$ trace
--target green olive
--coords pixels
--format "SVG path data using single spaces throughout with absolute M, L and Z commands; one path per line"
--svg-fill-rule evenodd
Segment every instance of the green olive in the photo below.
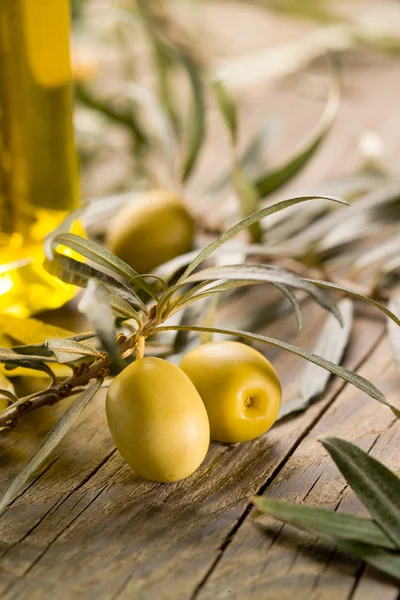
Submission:
M 210 435 L 207 413 L 201 398 L 190 380 L 178 367 L 159 358 L 147 357 L 133 363 L 115 377 L 108 390 L 106 401 L 106 413 L 111 434 L 120 453 L 127 463 L 140 475 L 151 480 L 161 482 L 171 482 L 181 480 L 194 472 L 202 462 L 208 450 Z
M 281 402 L 281 386 L 276 372 L 268 360 L 256 350 L 239 342 L 224 341 L 203 344 L 188 353 L 181 361 L 180 367 L 190 378 L 203 400 L 208 414 L 212 439 L 223 442 L 232 443 L 247 441 L 255 438 L 266 432 L 274 423 L 278 415 Z
M 117 213 L 110 223 L 107 234 L 107 245 L 112 252 L 140 273 L 148 273 L 162 263 L 191 250 L 194 236 L 194 223 L 184 204 L 175 194 L 162 190 L 157 190 L 144 193 L 141 197 Z

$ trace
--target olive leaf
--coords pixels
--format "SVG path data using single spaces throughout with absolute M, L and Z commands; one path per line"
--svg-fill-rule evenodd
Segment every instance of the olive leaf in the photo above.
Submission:
M 282 166 L 259 177 L 255 184 L 259 195 L 263 197 L 273 192 L 293 178 L 309 161 L 313 156 L 327 135 L 332 126 L 338 111 L 340 100 L 340 88 L 337 79 L 333 77 L 331 83 L 329 96 L 326 107 L 316 132 L 310 140 L 306 142 L 302 148 Z
M 236 159 L 241 168 L 252 178 L 261 171 L 265 169 L 264 156 L 264 149 L 275 128 L 272 119 L 267 118 L 261 125 L 255 135 L 241 155 Z M 231 169 L 224 173 L 206 189 L 206 192 L 213 195 L 213 196 L 222 190 L 231 183 L 232 175 Z
M 216 280 L 240 280 L 276 283 L 303 290 L 309 294 L 323 307 L 334 314 L 340 323 L 341 321 L 341 314 L 337 307 L 336 303 L 325 293 L 321 294 L 317 287 L 313 285 L 307 280 L 300 277 L 283 269 L 273 266 L 261 264 L 244 264 L 242 265 L 227 265 L 219 267 L 213 267 L 199 271 L 186 278 L 182 284 L 177 284 L 177 286 L 192 282 L 205 280 L 209 281 Z M 174 290 L 173 286 L 170 291 Z
M 203 327 L 191 325 L 187 326 L 170 325 L 168 326 L 159 326 L 153 331 L 156 332 L 172 330 L 191 330 L 196 332 L 209 331 L 260 342 L 272 345 L 278 347 L 303 358 L 323 368 L 340 377 L 347 382 L 350 383 L 376 400 L 387 406 L 397 415 L 397 409 L 388 402 L 382 392 L 375 387 L 372 383 L 360 375 L 330 361 L 293 345 L 274 338 L 271 338 L 263 335 L 235 329 L 225 329 L 214 327 Z
M 240 203 L 242 217 L 246 217 L 258 210 L 260 203 L 260 196 L 257 189 L 238 162 L 235 159 L 233 169 L 233 179 L 234 187 Z M 248 228 L 253 242 L 258 244 L 262 239 L 262 230 L 259 220 Z
M 324 199 L 346 205 L 348 204 L 345 200 L 331 196 L 322 196 L 308 195 L 284 200 L 270 206 L 262 209 L 242 220 L 228 230 L 200 251 L 195 258 L 191 261 L 178 281 L 178 284 L 182 282 L 207 258 L 216 250 L 230 239 L 239 233 L 265 217 L 287 208 L 293 205 L 311 200 L 319 200 Z
M 232 98 L 226 87 L 221 80 L 216 79 L 211 84 L 215 94 L 220 111 L 231 135 L 231 139 L 233 147 L 236 146 L 238 134 L 238 128 L 236 108 Z
M 337 290 L 343 292 L 348 295 L 366 302 L 370 304 L 382 312 L 391 320 L 398 326 L 400 326 L 400 318 L 395 315 L 391 310 L 378 302 L 367 296 L 359 292 L 335 283 L 319 280 L 308 278 L 306 278 L 309 282 L 321 288 Z
M 67 432 L 92 398 L 101 387 L 102 381 L 99 380 L 92 384 L 76 398 L 50 430 L 39 447 L 13 481 L 0 502 L 0 515 L 4 513 L 5 509 L 23 492 L 25 486 L 34 474 L 45 461 Z
M 51 243 L 53 248 L 57 248 L 58 245 L 64 246 L 78 253 L 97 264 L 110 270 L 119 275 L 129 282 L 134 280 L 138 287 L 147 293 L 151 297 L 156 300 L 158 297 L 152 287 L 147 283 L 145 279 L 126 263 L 113 254 L 94 242 L 86 239 L 74 234 L 67 233 L 52 237 Z
M 317 508 L 286 503 L 282 501 L 256 497 L 252 500 L 259 510 L 287 523 L 293 524 L 303 530 L 315 533 L 327 542 L 352 555 L 368 563 L 383 572 L 395 578 L 400 581 L 400 554 L 392 552 L 393 545 L 376 524 L 371 520 Z
M 192 103 L 191 112 L 188 129 L 188 146 L 187 153 L 183 161 L 182 174 L 182 180 L 186 181 L 189 177 L 196 163 L 204 140 L 206 128 L 206 111 L 205 107 L 203 86 L 199 69 L 192 58 L 180 50 L 176 56 L 186 71 L 190 82 L 192 93 Z
M 142 310 L 147 314 L 148 310 L 146 306 L 136 293 L 127 286 L 110 276 L 86 264 L 64 255 L 59 254 L 52 260 L 45 259 L 43 267 L 51 274 L 57 277 L 67 283 L 82 287 L 86 287 L 90 279 L 94 278 L 104 283 L 109 290 L 113 293 L 117 293 L 128 302 Z
M 257 496 L 251 499 L 257 509 L 287 523 L 300 527 L 312 530 L 320 535 L 327 534 L 346 540 L 370 544 L 391 550 L 396 549 L 395 544 L 381 529 L 373 520 L 333 511 L 327 509 L 289 503 L 264 496 Z
M 389 337 L 393 351 L 394 356 L 397 367 L 400 375 L 400 328 L 392 321 L 388 319 L 388 327 Z M 389 303 L 389 307 L 392 312 L 393 313 L 400 317 L 400 297 L 393 297 Z
M 302 316 L 300 304 L 295 294 L 289 286 L 283 284 L 275 283 L 274 286 L 282 292 L 286 297 L 291 304 L 293 308 L 295 315 L 297 323 L 297 328 L 298 332 L 302 332 Z
M 143 322 L 138 312 L 125 300 L 116 294 L 112 293 L 108 297 L 110 306 L 112 309 L 115 315 L 120 317 L 124 319 L 134 319 L 139 326 L 143 326 Z
M 339 438 L 330 437 L 320 440 L 350 486 L 370 513 L 374 520 L 400 550 L 400 479 L 384 465 L 353 444 Z
M 390 238 L 385 242 L 373 247 L 372 249 L 364 253 L 355 263 L 352 268 L 352 273 L 354 274 L 358 273 L 366 268 L 370 267 L 378 262 L 392 257 L 393 256 L 399 256 L 400 252 L 400 233 Z
M 323 328 L 317 344 L 313 352 L 335 363 L 339 364 L 348 343 L 352 327 L 353 317 L 353 307 L 352 302 L 348 299 L 342 299 L 338 305 L 343 319 L 343 326 L 340 326 L 335 318 L 329 316 Z M 325 390 L 330 377 L 330 373 L 321 369 L 313 363 L 308 363 L 303 372 L 300 387 L 300 398 L 292 402 L 282 405 L 278 419 L 282 419 L 292 414 L 306 410 L 316 398 L 320 397 Z
M 10 380 L 1 372 L 0 373 L 0 400 L 3 396 L 4 397 L 13 402 L 17 400 L 17 396 L 16 395 L 14 386 Z
M 181 133 L 181 125 L 178 106 L 175 104 L 176 96 L 174 90 L 174 82 L 171 76 L 173 74 L 174 62 L 170 54 L 162 43 L 154 36 L 152 36 L 152 42 L 156 66 L 158 81 L 158 93 L 175 135 L 179 140 Z
M 100 353 L 94 348 L 88 345 L 69 339 L 56 339 L 46 341 L 46 346 L 55 356 L 58 363 L 68 363 L 79 359 L 85 356 L 94 357 L 99 357 Z
M 107 288 L 99 282 L 94 279 L 90 279 L 78 305 L 78 310 L 86 316 L 96 330 L 99 340 L 114 362 L 122 370 L 123 364 L 120 358 L 116 343 L 116 332 L 114 324 L 115 319 L 109 301 L 109 294 Z
M 229 281 L 222 283 L 205 281 L 195 286 L 182 295 L 173 303 L 169 313 L 172 315 L 202 298 L 218 293 L 233 291 L 237 289 L 252 285 L 261 285 L 265 282 L 250 281 L 246 280 L 239 280 L 235 281 Z M 283 284 L 275 283 L 270 283 L 283 293 L 292 306 L 296 317 L 298 331 L 302 330 L 302 318 L 300 305 L 298 300 L 291 288 Z M 250 320 L 253 321 L 253 316 Z M 255 319 L 258 321 L 258 317 Z
M 346 212 L 345 220 L 341 211 L 331 211 L 325 218 L 317 220 L 301 230 L 299 234 L 293 237 L 290 244 L 305 251 L 311 247 L 318 251 L 336 246 L 346 240 L 350 240 L 367 235 L 367 223 L 371 224 L 374 229 L 379 221 L 386 220 L 393 221 L 393 208 L 399 205 L 400 195 L 400 187 L 398 182 L 389 181 L 372 190 L 360 198 L 350 206 Z

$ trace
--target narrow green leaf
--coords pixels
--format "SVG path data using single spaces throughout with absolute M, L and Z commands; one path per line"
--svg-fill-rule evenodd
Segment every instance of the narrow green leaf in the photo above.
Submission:
M 35 360 L 33 361 L 31 360 L 32 356 L 24 356 L 25 361 L 20 359 L 14 360 L 13 358 L 3 361 L 0 357 L 0 362 L 4 362 L 6 370 L 12 370 L 18 367 L 44 372 L 46 374 L 51 378 L 52 383 L 56 383 L 56 375 L 49 366 L 45 363 L 41 361 L 41 357 L 35 357 L 40 358 L 40 362 Z M 46 356 L 46 362 L 57 362 L 55 358 L 51 357 L 47 358 Z
M 100 356 L 99 352 L 94 348 L 81 342 L 77 342 L 70 339 L 57 339 L 53 340 L 48 340 L 46 343 L 47 348 L 52 351 L 59 363 L 68 363 L 79 359 L 85 356 L 94 357 Z
M 202 323 L 203 327 L 208 327 L 213 325 L 215 320 L 216 313 L 220 300 L 220 296 L 214 296 L 211 300 L 208 307 L 203 316 Z M 213 341 L 213 334 L 209 332 L 204 332 L 200 334 L 200 343 L 205 344 Z
M 382 550 L 372 545 L 363 544 L 355 542 L 348 542 L 336 537 L 324 536 L 327 541 L 337 546 L 342 551 L 347 552 L 363 560 L 367 563 L 384 573 L 400 581 L 400 554 Z
M 396 548 L 392 541 L 372 519 L 363 518 L 326 509 L 303 505 L 293 504 L 283 501 L 273 499 L 266 496 L 258 496 L 251 499 L 257 509 L 287 523 L 300 527 L 310 529 L 321 535 L 326 534 L 332 535 L 341 539 L 360 542 L 374 545 L 391 550 Z
M 272 284 L 283 293 L 287 298 L 292 305 L 295 313 L 297 324 L 297 328 L 298 332 L 302 332 L 302 317 L 300 305 L 298 300 L 291 288 L 283 284 L 276 283 Z
M 20 366 L 26 366 L 26 364 L 29 364 L 43 361 L 43 357 L 38 355 L 34 355 L 18 354 L 12 349 L 6 348 L 0 348 L 0 362 L 14 364 L 16 364 Z M 46 362 L 56 362 L 56 359 L 51 357 L 46 358 Z M 24 365 L 21 363 L 25 363 Z
M 343 319 L 343 326 L 341 327 L 333 316 L 329 316 L 323 328 L 319 340 L 313 352 L 335 363 L 339 364 L 349 340 L 352 327 L 353 317 L 353 307 L 352 302 L 348 299 L 343 299 L 339 304 L 340 311 Z M 308 363 L 304 369 L 300 386 L 300 398 L 292 402 L 283 405 L 279 415 L 279 419 L 286 418 L 288 415 L 306 410 L 312 403 L 314 399 L 320 397 L 325 390 L 331 374 L 321 369 L 313 363 Z
M 109 293 L 106 287 L 94 279 L 90 279 L 86 288 L 78 305 L 79 311 L 83 313 L 94 327 L 103 346 L 110 356 L 115 364 L 122 370 L 123 364 L 120 358 L 116 343 L 115 319 L 109 301 Z
M 158 296 L 153 289 L 140 274 L 139 274 L 126 263 L 113 254 L 94 242 L 77 235 L 70 233 L 66 233 L 52 238 L 51 242 L 54 249 L 59 245 L 63 245 L 78 253 L 99 265 L 109 269 L 129 282 L 134 280 L 138 287 L 147 293 L 151 297 L 157 301 Z
M 237 118 L 235 105 L 231 96 L 227 89 L 221 80 L 214 80 L 212 84 L 220 111 L 224 119 L 230 133 L 233 146 L 236 146 L 238 130 Z
M 138 312 L 127 302 L 122 298 L 115 294 L 110 294 L 109 297 L 110 306 L 117 315 L 123 318 L 129 319 L 133 319 L 137 322 L 139 326 L 142 326 L 143 322 Z
M 240 203 L 241 210 L 241 214 L 244 219 L 259 209 L 260 205 L 260 198 L 258 191 L 239 164 L 235 160 L 233 168 L 233 179 L 234 187 Z M 253 242 L 258 244 L 262 239 L 262 230 L 259 220 L 248 228 Z
M 127 301 L 142 310 L 147 314 L 148 310 L 142 300 L 138 297 L 136 293 L 127 286 L 110 276 L 86 264 L 64 255 L 58 254 L 52 261 L 46 260 L 43 266 L 49 273 L 70 284 L 82 287 L 86 287 L 90 279 L 94 278 L 104 283 L 109 290 L 113 293 L 117 293 Z
M 196 272 L 184 280 L 184 283 L 206 280 L 232 280 L 263 281 L 267 283 L 282 284 L 306 291 L 309 294 L 324 308 L 332 313 L 341 324 L 342 320 L 341 314 L 335 302 L 325 293 L 321 294 L 317 287 L 312 284 L 307 280 L 283 269 L 273 266 L 262 264 L 252 264 L 248 263 L 241 265 L 227 265 L 219 267 L 213 267 Z M 178 286 L 184 284 L 176 284 Z
M 378 302 L 369 297 L 362 294 L 349 288 L 333 283 L 324 281 L 307 278 L 307 281 L 311 282 L 319 287 L 329 289 L 333 289 L 344 292 L 348 295 L 366 302 L 370 304 L 375 307 L 381 311 L 395 323 L 400 327 L 400 319 L 392 312 L 387 308 Z
M 321 440 L 322 444 L 329 453 L 347 482 L 368 510 L 375 521 L 400 550 L 400 479 L 384 465 L 353 444 L 339 438 L 329 437 Z
M 282 166 L 260 177 L 256 183 L 256 187 L 260 196 L 263 197 L 273 192 L 293 178 L 301 169 L 305 167 L 313 156 L 328 133 L 336 117 L 340 101 L 340 91 L 337 79 L 332 79 L 329 97 L 326 107 L 316 132 L 310 140 L 292 157 Z
M 0 371 L 0 399 L 7 398 L 5 399 L 10 400 L 13 402 L 18 400 L 16 395 L 14 386 L 10 380 Z
M 346 552 L 355 556 L 400 581 L 400 554 L 382 549 L 391 541 L 379 536 L 379 528 L 370 520 L 309 507 L 303 505 L 299 506 L 288 504 L 284 507 L 286 503 L 267 499 L 264 505 L 264 498 L 257 498 L 256 503 L 257 508 L 285 522 L 293 524 L 302 529 L 316 534 L 327 542 Z M 356 539 L 366 540 L 371 539 L 371 543 L 365 543 Z M 370 524 L 375 525 L 376 529 L 372 528 Z M 323 513 L 327 513 L 325 519 Z
M 183 162 L 182 176 L 182 180 L 186 181 L 189 177 L 197 161 L 204 139 L 206 127 L 206 112 L 204 98 L 203 86 L 199 69 L 191 57 L 180 51 L 175 54 L 186 71 L 191 85 L 192 95 L 192 102 L 191 115 L 189 123 L 188 150 Z
M 229 229 L 206 247 L 202 249 L 200 253 L 191 261 L 178 281 L 181 282 L 185 280 L 199 265 L 202 262 L 223 244 L 236 235 L 267 216 L 283 210 L 288 207 L 305 201 L 325 199 L 347 205 L 347 201 L 331 196 L 316 196 L 312 195 L 293 198 L 279 202 L 270 206 L 260 210 L 241 221 Z
M 395 324 L 392 320 L 388 320 L 388 329 L 389 337 L 393 351 L 393 353 L 399 374 L 400 374 L 400 327 Z M 389 308 L 393 314 L 400 317 L 400 296 L 391 298 L 389 304 Z
M 283 349 L 316 364 L 347 381 L 376 400 L 384 404 L 393 410 L 392 405 L 387 402 L 382 392 L 375 387 L 372 383 L 363 377 L 339 365 L 337 365 L 322 357 L 316 355 L 300 348 L 282 341 L 259 334 L 249 332 L 235 329 L 227 329 L 193 326 L 183 326 L 172 325 L 168 326 L 159 326 L 154 331 L 180 330 L 205 331 L 211 331 L 214 333 L 219 333 L 256 341 L 269 344 Z
M 267 143 L 270 139 L 275 128 L 271 119 L 265 119 L 261 126 L 257 131 L 254 137 L 238 159 L 238 163 L 241 167 L 248 175 L 252 179 L 261 172 L 265 170 L 264 150 Z M 205 190 L 209 195 L 215 195 L 231 184 L 232 176 L 231 169 L 224 173 Z
M 77 397 L 51 429 L 48 433 L 39 447 L 13 481 L 0 502 L 0 514 L 3 514 L 8 505 L 15 500 L 20 493 L 23 492 L 25 486 L 34 474 L 44 462 L 65 435 L 80 414 L 102 385 L 100 380 L 91 385 L 82 393 Z

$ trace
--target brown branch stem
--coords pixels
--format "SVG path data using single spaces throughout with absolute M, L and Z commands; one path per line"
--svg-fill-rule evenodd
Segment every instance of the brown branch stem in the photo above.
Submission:
M 57 384 L 51 386 L 33 397 L 28 397 L 17 402 L 11 405 L 0 414 L 0 427 L 4 427 L 13 428 L 21 417 L 43 406 L 55 404 L 61 400 L 76 394 L 77 392 L 76 388 L 87 385 L 91 379 L 103 379 L 108 373 L 108 368 L 110 361 L 108 355 L 104 354 L 89 366 L 87 363 L 81 363 L 74 367 L 73 374 L 68 378 Z

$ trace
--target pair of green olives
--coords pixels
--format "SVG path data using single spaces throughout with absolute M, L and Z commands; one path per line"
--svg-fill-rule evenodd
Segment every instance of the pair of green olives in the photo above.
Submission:
M 277 374 L 268 360 L 257 351 L 239 342 L 225 341 L 201 345 L 187 354 L 178 367 L 160 358 L 149 357 L 136 360 L 115 378 L 109 388 L 106 401 L 106 413 L 111 434 L 120 453 L 125 460 L 137 473 L 150 480 L 161 482 L 174 482 L 189 476 L 200 466 L 206 456 L 210 439 L 230 443 L 248 441 L 266 432 L 277 419 L 281 401 L 281 387 Z

